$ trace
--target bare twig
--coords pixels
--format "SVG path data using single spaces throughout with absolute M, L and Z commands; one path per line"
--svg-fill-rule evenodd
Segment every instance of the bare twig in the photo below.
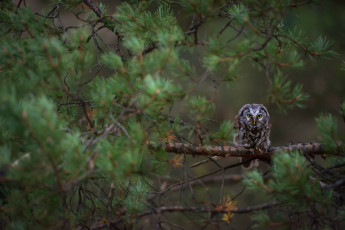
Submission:
M 343 167 L 345 166 L 345 163 L 339 163 L 341 164 L 337 164 L 327 168 L 322 172 L 324 173 L 330 170 Z
M 195 163 L 189 167 L 192 168 L 197 167 L 203 164 L 207 163 L 211 161 L 211 159 L 216 160 L 220 157 L 214 156 L 216 157 L 211 157 L 209 158 L 196 163 Z
M 189 182 L 190 187 L 191 186 L 195 186 L 204 184 L 208 184 L 219 183 L 219 181 L 223 181 L 223 180 L 229 183 L 234 182 L 238 182 L 243 180 L 243 176 L 238 174 L 234 174 L 236 175 L 224 175 L 224 178 L 223 175 L 222 175 L 206 178 Z M 181 189 L 182 185 L 180 185 L 171 189 L 170 191 L 174 191 L 179 190 Z
M 223 210 L 218 208 L 204 207 L 196 207 L 190 206 L 192 207 L 178 206 L 163 206 L 158 208 L 145 211 L 137 214 L 136 217 L 138 218 L 150 215 L 160 214 L 166 212 L 185 212 L 206 213 L 226 213 L 230 211 L 226 209 Z M 244 213 L 247 213 L 259 210 L 268 209 L 277 206 L 279 203 L 276 201 L 272 201 L 274 202 L 260 204 L 258 205 L 250 206 L 243 208 L 234 208 L 229 212 L 234 213 L 240 214 Z M 107 226 L 110 223 L 102 223 L 91 227 L 92 230 L 101 229 Z M 111 224 L 116 224 L 121 222 L 121 220 L 115 220 L 117 221 L 112 221 Z
M 219 213 L 228 212 L 228 210 L 221 210 L 216 208 L 202 207 L 197 207 L 171 206 L 165 206 L 152 210 L 145 211 L 143 212 L 138 214 L 137 217 L 140 217 L 157 213 L 168 212 L 172 212 L 179 211 L 184 212 L 188 211 L 195 212 L 204 212 Z M 259 210 L 271 208 L 278 205 L 278 202 L 274 201 L 274 202 L 260 204 L 258 205 L 250 206 L 243 208 L 235 208 L 230 211 L 233 213 L 247 213 Z
M 281 34 L 279 35 L 274 35 L 274 37 L 281 37 L 285 38 L 289 40 L 296 45 L 302 49 L 307 53 L 313 56 L 320 56 L 323 54 L 319 52 L 314 52 L 309 50 L 308 48 L 304 46 L 300 43 L 295 40 L 296 39 L 291 38 L 288 36 Z
M 220 36 L 231 23 L 233 20 L 234 19 L 230 19 L 223 27 L 219 32 L 217 35 L 217 38 Z
M 248 160 L 241 162 L 229 165 L 222 168 L 220 168 L 210 172 L 203 175 L 199 176 L 186 180 L 177 182 L 177 183 L 171 185 L 165 189 L 156 194 L 153 195 L 152 198 L 158 195 L 158 196 L 162 195 L 167 192 L 172 190 L 173 189 L 178 186 L 182 186 L 187 183 L 189 184 L 190 182 L 197 181 L 203 178 L 213 175 L 222 171 L 224 171 L 231 168 L 234 168 L 243 164 L 245 164 L 251 161 L 251 159 L 248 159 Z
M 93 10 L 96 15 L 100 18 L 102 17 L 102 13 L 101 11 L 96 4 L 95 5 L 92 1 L 88 0 L 83 0 L 83 1 L 89 8 Z
M 293 2 L 288 5 L 290 7 L 298 7 L 306 5 L 315 2 L 312 0 L 308 0 L 303 2 L 297 3 L 295 3 Z

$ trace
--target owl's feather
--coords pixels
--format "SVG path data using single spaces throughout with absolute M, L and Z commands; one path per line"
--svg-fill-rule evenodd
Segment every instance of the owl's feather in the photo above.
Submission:
M 269 138 L 270 132 L 270 117 L 266 107 L 261 104 L 245 104 L 240 110 L 235 119 L 236 122 L 235 127 L 239 131 L 234 135 L 234 139 L 233 141 L 236 146 L 243 146 L 247 148 L 257 148 L 265 150 L 270 147 L 270 142 Z M 243 165 L 244 168 L 250 168 L 254 166 L 258 166 L 258 160 L 254 160 Z M 241 160 L 244 161 L 250 158 L 245 158 Z

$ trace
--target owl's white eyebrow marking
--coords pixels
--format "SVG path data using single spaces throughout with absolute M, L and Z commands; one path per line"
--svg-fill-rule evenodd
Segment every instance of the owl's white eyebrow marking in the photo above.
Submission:
M 250 108 L 250 113 L 254 116 L 256 117 L 257 115 L 260 111 L 256 109 L 254 110 Z

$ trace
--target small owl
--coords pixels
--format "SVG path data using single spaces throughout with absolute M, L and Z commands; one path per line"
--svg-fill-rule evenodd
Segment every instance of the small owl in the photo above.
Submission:
M 233 141 L 236 146 L 243 146 L 247 148 L 257 148 L 265 150 L 270 146 L 269 134 L 270 136 L 270 117 L 266 107 L 261 104 L 245 104 L 239 111 L 235 118 L 236 122 L 234 127 L 239 130 L 235 135 Z M 254 160 L 242 165 L 245 168 L 250 168 L 259 165 L 258 160 Z M 247 160 L 247 158 L 241 159 L 241 161 Z

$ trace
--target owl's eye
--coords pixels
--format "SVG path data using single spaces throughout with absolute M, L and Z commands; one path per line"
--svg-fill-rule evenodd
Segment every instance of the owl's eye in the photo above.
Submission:
M 259 119 L 262 118 L 262 114 L 258 114 L 257 118 Z
M 247 118 L 251 118 L 252 116 L 253 115 L 247 114 Z

